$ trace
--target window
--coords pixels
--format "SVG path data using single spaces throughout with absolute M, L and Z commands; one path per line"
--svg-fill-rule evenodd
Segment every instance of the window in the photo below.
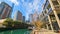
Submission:
M 48 24 L 49 30 L 52 30 L 50 24 Z
M 57 0 L 53 1 L 52 0 L 53 5 L 59 5 L 59 2 L 58 4 Z
M 58 14 L 59 20 L 60 18 L 60 14 Z
M 0 5 L 0 15 L 2 13 L 3 9 L 3 5 Z
M 45 15 L 47 13 L 46 9 L 45 11 Z
M 50 7 L 51 9 L 50 3 L 47 8 L 49 10 Z

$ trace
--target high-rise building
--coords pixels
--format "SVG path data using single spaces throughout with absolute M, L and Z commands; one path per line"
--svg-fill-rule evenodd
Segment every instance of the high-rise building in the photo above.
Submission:
M 23 19 L 22 13 L 19 11 L 18 10 L 15 14 L 13 19 L 15 20 L 22 21 Z
M 34 22 L 38 20 L 38 11 L 35 11 L 33 15 L 33 20 Z
M 42 16 L 41 19 L 41 20 L 45 22 L 45 28 L 49 30 L 55 31 L 59 30 L 60 26 L 60 0 L 46 0 L 46 2 L 45 2 L 43 10 L 40 16 Z
M 25 16 L 23 16 L 23 22 L 25 22 Z
M 30 14 L 29 17 L 29 21 L 32 22 L 33 18 L 33 14 Z
M 12 8 L 12 7 L 7 4 L 8 3 L 2 2 L 0 4 L 0 19 L 10 18 L 11 16 L 12 10 L 11 12 Z

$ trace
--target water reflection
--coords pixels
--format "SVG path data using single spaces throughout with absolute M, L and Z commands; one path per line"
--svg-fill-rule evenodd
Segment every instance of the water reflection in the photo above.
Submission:
M 30 34 L 31 30 L 25 29 L 17 29 L 15 30 L 9 30 L 0 32 L 0 34 Z

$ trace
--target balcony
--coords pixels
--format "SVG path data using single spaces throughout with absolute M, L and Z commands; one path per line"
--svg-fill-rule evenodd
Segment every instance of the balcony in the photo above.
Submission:
M 49 1 L 46 1 L 45 5 L 44 3 L 44 8 L 42 9 L 46 9 L 48 7 L 49 3 Z
M 56 0 L 59 2 L 60 4 L 60 0 Z
M 60 5 L 55 5 L 54 7 L 56 11 L 60 11 Z
M 49 8 L 48 13 L 48 15 L 51 14 L 52 10 L 52 8 Z
M 51 1 L 55 1 L 57 0 L 53 0 Z
M 52 22 L 56 22 L 56 21 L 55 17 L 52 17 L 51 20 Z

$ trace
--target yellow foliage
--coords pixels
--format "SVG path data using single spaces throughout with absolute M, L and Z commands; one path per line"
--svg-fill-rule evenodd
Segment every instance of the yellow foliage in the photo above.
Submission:
M 43 22 L 41 21 L 36 21 L 35 24 L 36 28 L 41 28 L 43 24 Z

